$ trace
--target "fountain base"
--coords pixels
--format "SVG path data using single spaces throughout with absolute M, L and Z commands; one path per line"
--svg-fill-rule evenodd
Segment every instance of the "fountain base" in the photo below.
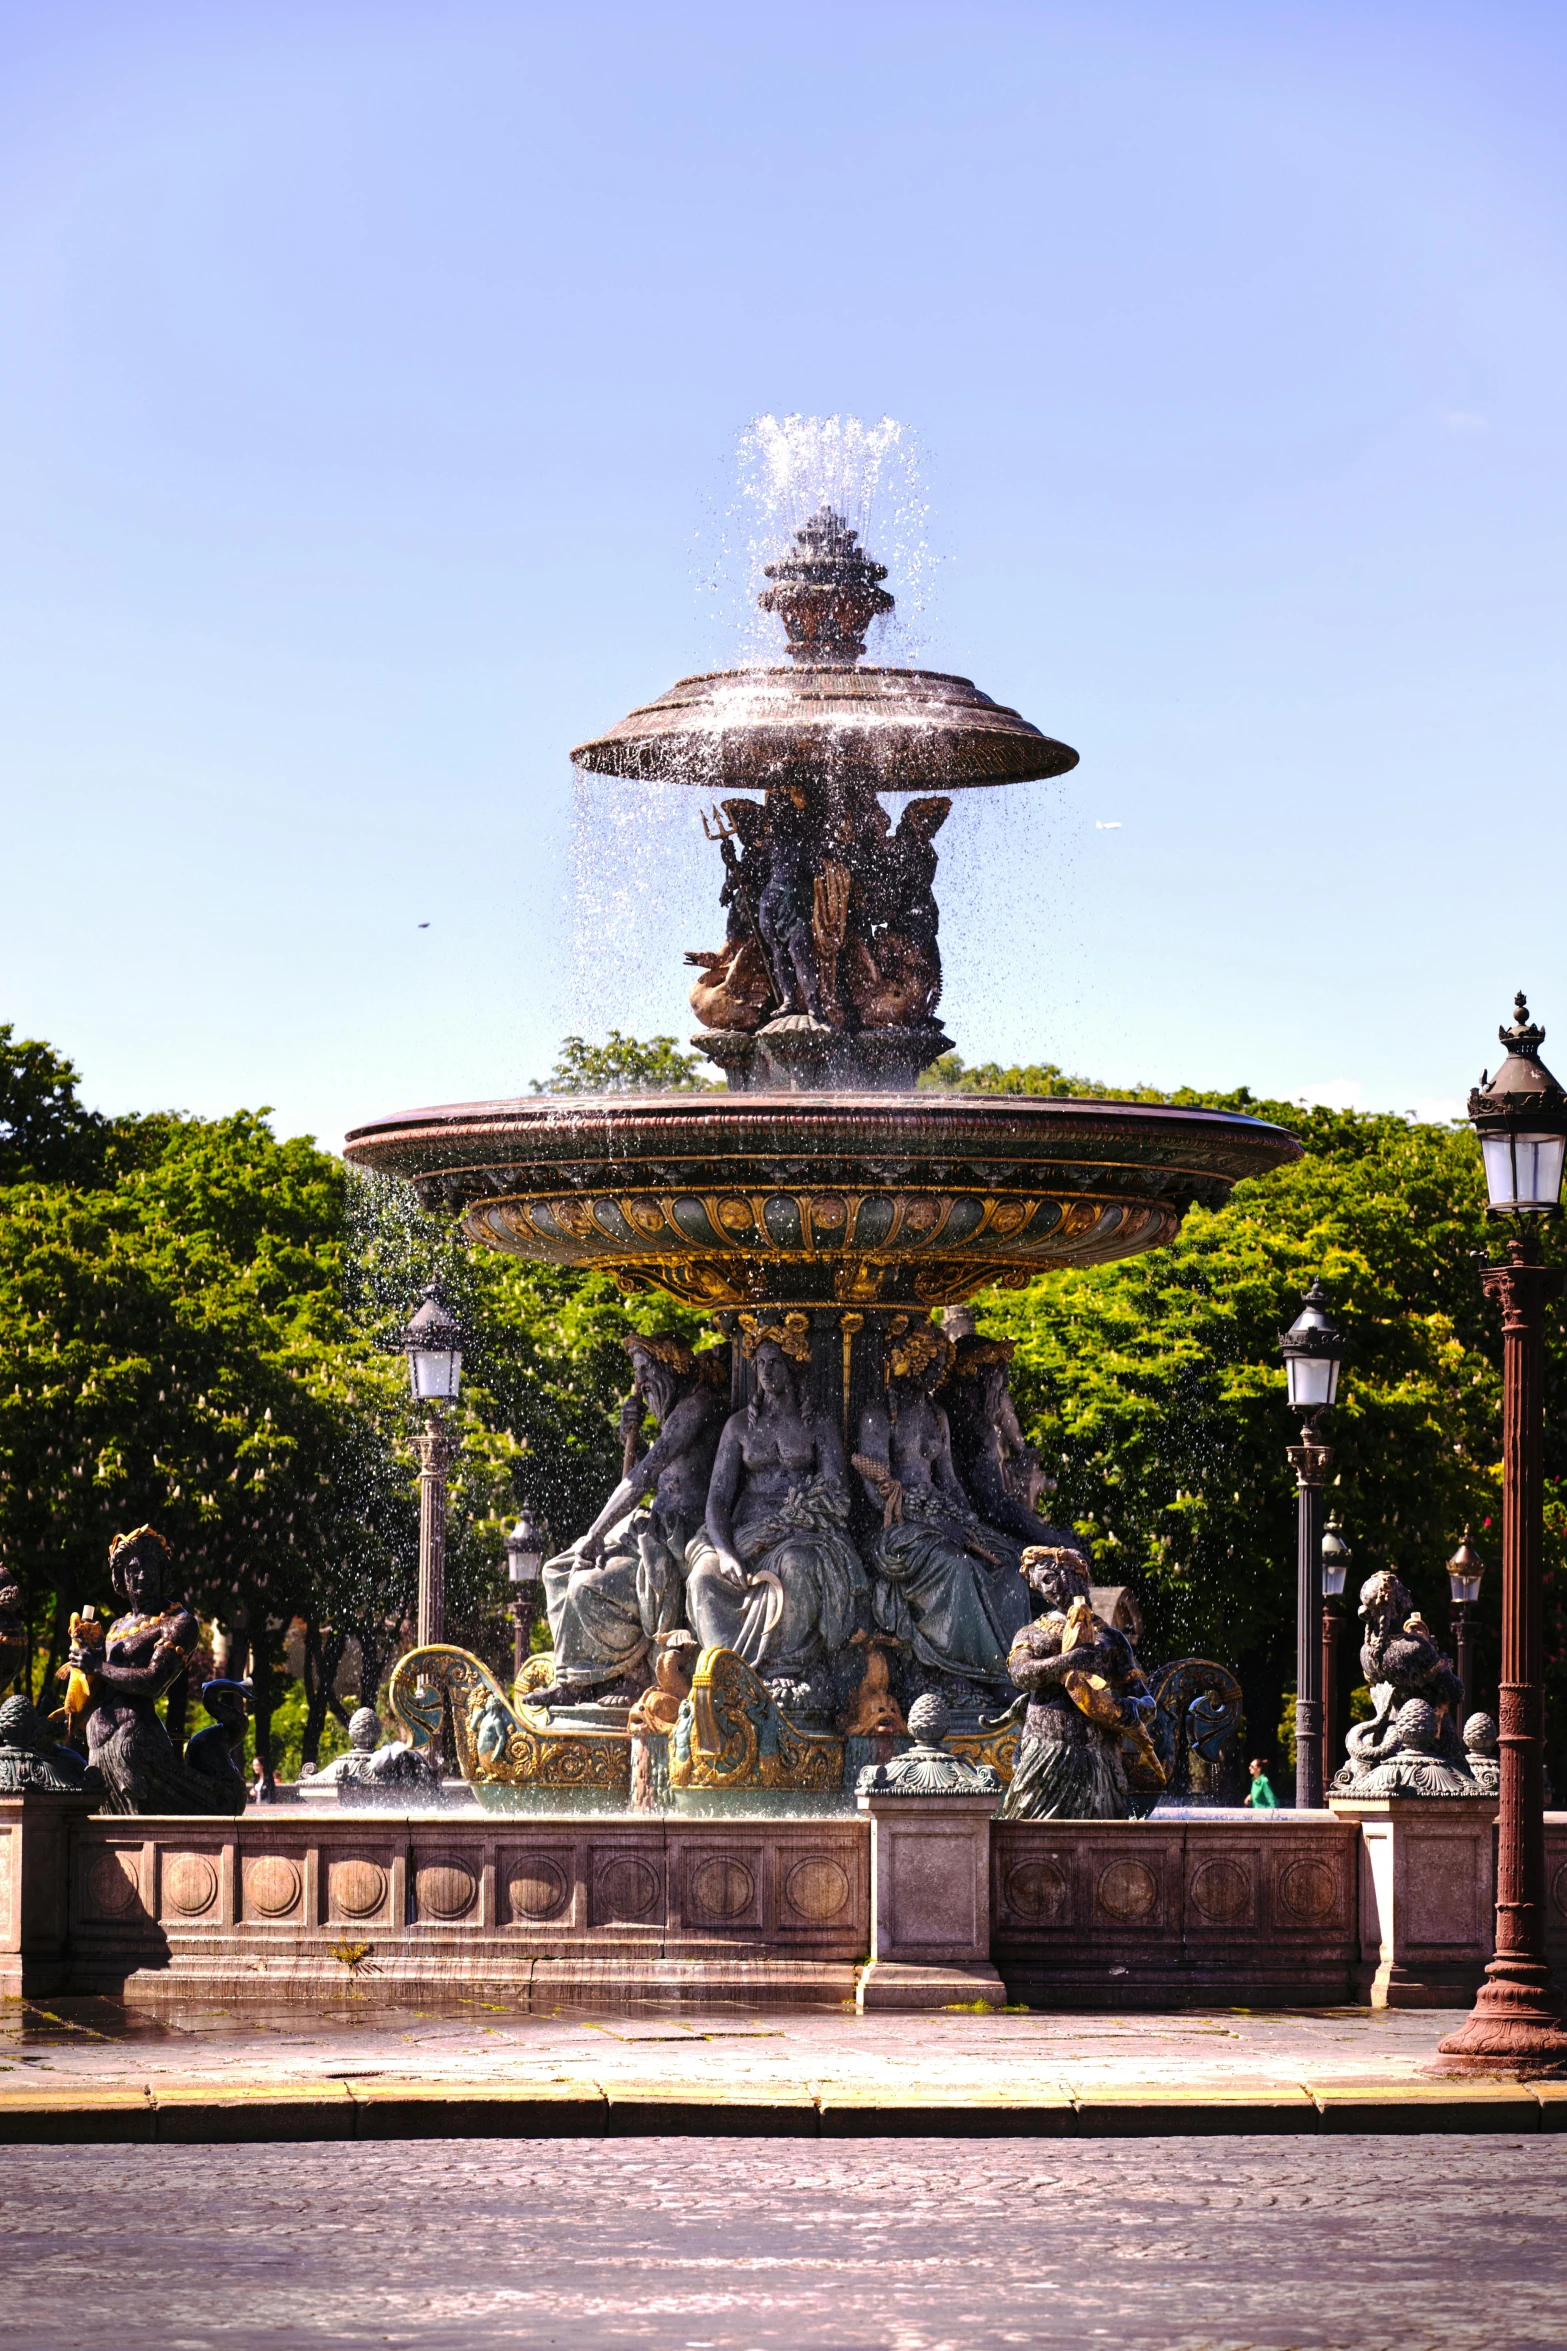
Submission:
M 724 1072 L 731 1093 L 804 1094 L 838 1091 L 872 1094 L 904 1094 L 915 1088 L 920 1072 L 956 1047 L 937 1023 L 846 1032 L 797 1014 L 786 1014 L 755 1031 L 705 1030 L 692 1035 L 691 1044 Z

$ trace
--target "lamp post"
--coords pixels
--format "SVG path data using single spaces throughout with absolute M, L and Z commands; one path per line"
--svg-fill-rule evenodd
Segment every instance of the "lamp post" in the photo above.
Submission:
M 1567 2058 L 1567 2036 L 1545 1949 L 1546 1897 L 1543 1810 L 1543 1397 L 1545 1300 L 1559 1292 L 1562 1278 L 1542 1263 L 1539 1221 L 1558 1212 L 1567 1139 L 1567 1096 L 1538 1058 L 1545 1032 L 1532 1022 L 1520 991 L 1512 1027 L 1498 1031 L 1507 1055 L 1493 1079 L 1483 1077 L 1467 1104 L 1482 1150 L 1491 1214 L 1513 1220 L 1504 1261 L 1483 1269 L 1482 1285 L 1503 1307 L 1502 1657 L 1499 1713 L 1501 1760 L 1497 1870 L 1497 1945 L 1466 2025 L 1439 2045 L 1443 2052 L 1483 2064 Z
M 450 1431 L 440 1407 L 455 1401 L 460 1387 L 463 1333 L 442 1299 L 438 1283 L 433 1282 L 424 1289 L 420 1303 L 402 1334 L 401 1344 L 408 1357 L 413 1395 L 427 1407 L 425 1428 L 414 1440 L 420 1463 L 420 1531 L 416 1641 L 420 1647 L 444 1640 L 444 1578 L 448 1474 L 461 1443 Z
M 1321 1691 L 1321 1499 L 1332 1451 L 1316 1439 L 1317 1415 L 1334 1404 L 1345 1341 L 1327 1316 L 1327 1301 L 1319 1280 L 1314 1280 L 1294 1323 L 1279 1339 L 1287 1370 L 1289 1406 L 1301 1416 L 1301 1442 L 1287 1451 L 1297 1477 L 1297 1608 L 1296 1807 L 1301 1810 L 1321 1809 L 1323 1800 L 1323 1733 Z
M 1338 1653 L 1343 1617 L 1338 1606 L 1352 1561 L 1352 1550 L 1344 1540 L 1337 1513 L 1330 1515 L 1321 1542 L 1322 1638 L 1322 1746 L 1321 1779 L 1324 1796 L 1331 1783 L 1337 1763 L 1337 1744 L 1340 1704 Z
M 520 1678 L 530 1652 L 532 1630 L 541 1589 L 541 1573 L 548 1542 L 547 1529 L 534 1518 L 530 1502 L 524 1499 L 517 1523 L 505 1538 L 509 1582 L 512 1588 L 511 1608 L 514 1621 L 514 1682 Z
M 1474 1709 L 1473 1658 L 1474 1615 L 1486 1563 L 1470 1543 L 1470 1527 L 1466 1524 L 1460 1544 L 1446 1563 L 1453 1609 L 1453 1627 L 1458 1675 L 1462 1685 L 1465 1720 Z

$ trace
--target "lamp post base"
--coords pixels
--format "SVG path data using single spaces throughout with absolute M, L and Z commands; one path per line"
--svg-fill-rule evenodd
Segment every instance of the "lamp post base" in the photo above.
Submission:
M 1477 2068 L 1567 2063 L 1567 2036 L 1548 1966 L 1540 1962 L 1510 1957 L 1491 1961 L 1470 2017 L 1462 2027 L 1439 2044 L 1440 2053 Z

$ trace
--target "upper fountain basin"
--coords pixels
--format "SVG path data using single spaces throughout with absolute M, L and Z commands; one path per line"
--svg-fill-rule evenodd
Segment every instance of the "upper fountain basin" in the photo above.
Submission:
M 1221 1206 L 1235 1182 L 1300 1158 L 1301 1144 L 1283 1128 L 1237 1114 L 1102 1100 L 943 1094 L 715 1094 L 545 1096 L 417 1109 L 357 1126 L 344 1142 L 352 1166 L 409 1180 L 425 1208 L 458 1215 L 474 1240 L 544 1263 L 609 1270 L 627 1292 L 659 1288 L 699 1305 L 941 1306 L 995 1283 L 1019 1288 L 1050 1268 L 1108 1261 L 1172 1239 L 1190 1205 Z
M 797 777 L 817 781 L 828 775 L 885 790 L 959 789 L 1061 775 L 1077 765 L 1078 753 L 982 693 L 968 679 L 922 670 L 827 665 L 736 669 L 689 677 L 571 753 L 578 768 L 636 779 L 688 783 L 706 790 L 762 788 Z

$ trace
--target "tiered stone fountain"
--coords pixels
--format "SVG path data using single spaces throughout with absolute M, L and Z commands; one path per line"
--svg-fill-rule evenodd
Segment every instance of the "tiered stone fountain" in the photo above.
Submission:
M 355 1129 L 345 1147 L 353 1165 L 409 1181 L 425 1209 L 455 1216 L 475 1242 L 555 1265 L 609 1270 L 627 1295 L 658 1289 L 708 1309 L 731 1350 L 722 1381 L 735 1415 L 752 1405 L 764 1361 L 832 1442 L 806 1465 L 817 1486 L 844 1495 L 834 1522 L 749 1577 L 725 1534 L 736 1482 L 718 1467 L 704 1536 L 688 1548 L 700 1505 L 670 1539 L 675 1568 L 649 1604 L 601 1675 L 508 1694 L 458 1651 L 406 1661 L 393 1698 L 418 1736 L 430 1719 L 415 1676 L 445 1680 L 466 1776 L 497 1805 L 642 1798 L 710 1802 L 715 1794 L 843 1800 L 859 1767 L 897 1735 L 920 1688 L 938 1689 L 954 1713 L 956 1749 L 996 1759 L 984 1729 L 996 1668 L 953 1658 L 874 1573 L 877 1529 L 902 1508 L 886 1457 L 871 1461 L 894 1373 L 911 1399 L 953 1360 L 952 1338 L 930 1319 L 992 1285 L 1020 1288 L 1054 1267 L 1100 1263 L 1169 1241 L 1192 1204 L 1219 1205 L 1235 1182 L 1298 1155 L 1293 1137 L 1245 1116 L 1142 1104 L 916 1091 L 918 1073 L 944 1052 L 934 838 L 956 792 L 1063 775 L 1079 756 L 958 676 L 864 664 L 865 628 L 892 601 L 852 528 L 824 507 L 769 572 L 762 604 L 784 624 L 789 664 L 688 677 L 573 753 L 577 765 L 602 774 L 688 784 L 716 802 L 706 827 L 724 856 L 725 942 L 692 955 L 698 1048 L 725 1072 L 728 1092 L 485 1101 L 404 1112 Z M 1054 1531 L 997 1492 L 978 1514 L 1017 1547 Z M 687 1618 L 694 1632 L 638 1694 Z M 557 1630 L 572 1562 L 551 1583 Z M 881 794 L 916 794 L 893 825 Z M 848 1544 L 847 1585 L 831 1564 Z

